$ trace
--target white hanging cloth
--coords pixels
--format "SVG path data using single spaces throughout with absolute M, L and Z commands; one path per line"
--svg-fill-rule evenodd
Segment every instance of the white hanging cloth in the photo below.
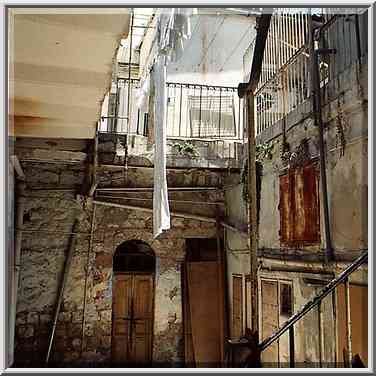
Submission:
M 190 36 L 190 16 L 193 12 L 184 8 L 173 8 L 167 12 L 162 12 L 159 18 L 157 28 L 157 36 L 159 45 L 159 49 L 153 66 L 152 75 L 155 96 L 154 103 L 154 137 L 155 141 L 154 158 L 153 224 L 153 234 L 155 238 L 165 230 L 170 229 L 170 215 L 167 184 L 166 169 L 166 157 L 167 141 L 166 132 L 167 126 L 166 122 L 167 106 L 166 83 L 166 63 L 170 61 L 176 61 L 181 55 L 183 51 L 183 44 L 182 39 L 188 39 Z M 140 93 L 140 104 L 142 104 L 142 98 L 148 98 L 149 87 L 145 86 L 144 93 Z
M 148 108 L 149 103 L 150 83 L 150 75 L 148 75 L 142 82 L 141 80 L 140 87 L 136 93 L 137 100 L 136 104 L 137 108 L 141 110 L 141 112 L 148 113 L 149 109 Z
M 162 52 L 167 56 L 169 62 L 175 62 L 179 60 L 183 54 L 185 42 L 191 37 L 191 17 L 197 13 L 197 8 L 171 8 L 169 11 L 163 12 L 161 19 L 162 28 L 161 33 L 160 47 Z M 166 21 L 162 18 L 167 18 L 167 21 Z
M 159 46 L 156 58 L 157 59 L 161 54 L 167 56 L 167 62 L 175 62 L 179 60 L 183 54 L 185 42 L 191 37 L 191 17 L 197 13 L 197 8 L 173 8 L 169 9 L 165 9 L 160 13 L 158 24 L 159 34 L 157 35 Z M 150 91 L 150 75 L 146 73 L 146 76 L 140 80 L 140 87 L 137 91 L 137 99 L 136 106 L 143 112 L 148 112 L 148 107 Z
M 165 83 L 166 77 L 166 67 L 164 64 L 164 59 L 161 55 L 154 65 L 152 75 L 155 95 L 154 108 L 154 137 L 155 141 L 154 160 L 154 182 L 153 205 L 153 234 L 155 238 L 165 230 L 170 229 L 170 215 L 168 197 L 166 170 L 166 149 L 167 145 L 166 134 L 166 116 L 167 108 L 166 87 Z

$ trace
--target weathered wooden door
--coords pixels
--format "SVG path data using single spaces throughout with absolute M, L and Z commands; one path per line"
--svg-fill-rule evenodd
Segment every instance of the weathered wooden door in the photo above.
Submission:
M 112 354 L 113 362 L 118 364 L 145 365 L 151 363 L 152 353 L 153 304 L 153 274 L 127 273 L 116 273 L 114 277 L 113 292 L 113 314 L 112 337 Z
M 232 315 L 232 337 L 237 338 L 241 337 L 243 333 L 243 290 L 242 277 L 240 276 L 233 275 L 232 283 L 233 289 L 233 299 L 232 308 L 233 306 Z
M 263 340 L 270 336 L 278 329 L 279 323 L 279 313 L 278 290 L 278 281 L 261 280 L 261 339 Z M 279 367 L 279 341 L 275 341 L 269 348 L 262 352 L 261 360 L 265 367 Z

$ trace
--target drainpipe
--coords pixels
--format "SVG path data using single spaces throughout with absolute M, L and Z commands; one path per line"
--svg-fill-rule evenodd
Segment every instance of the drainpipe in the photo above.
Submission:
M 72 233 L 70 241 L 68 253 L 67 257 L 65 261 L 62 279 L 59 289 L 58 293 L 58 297 L 55 310 L 54 318 L 49 340 L 49 344 L 45 362 L 46 366 L 48 364 L 52 348 L 58 317 L 60 311 L 61 305 L 63 299 L 66 283 L 70 268 L 74 250 L 76 242 L 76 234 L 75 234 L 78 230 L 79 221 L 80 220 L 76 219 L 73 226 Z
M 267 38 L 272 15 L 272 11 L 268 14 L 262 14 L 259 19 L 258 23 L 257 32 L 249 82 L 247 83 L 240 83 L 238 87 L 238 96 L 245 99 L 245 103 L 247 110 L 248 148 L 248 182 L 249 202 L 248 206 L 249 226 L 250 256 L 251 298 L 252 316 L 251 320 L 253 333 L 258 336 L 259 318 L 258 289 L 257 264 L 257 238 L 258 234 L 257 217 L 256 178 L 256 165 L 255 156 L 256 152 L 255 145 L 255 98 L 254 94 L 258 84 L 261 72 L 264 53 Z
M 311 83 L 313 90 L 312 101 L 313 99 L 313 110 L 315 126 L 317 126 L 319 135 L 319 147 L 320 169 L 320 175 L 322 195 L 323 200 L 324 220 L 326 245 L 325 254 L 325 263 L 334 259 L 334 251 L 332 246 L 330 226 L 328 195 L 327 186 L 326 165 L 325 152 L 324 127 L 322 117 L 322 109 L 320 83 L 319 60 L 319 55 L 326 54 L 335 53 L 335 49 L 315 49 L 314 31 L 312 24 L 312 16 L 310 19 L 310 56 L 312 56 L 311 77 Z
M 10 305 L 10 326 L 11 330 L 10 341 L 11 360 L 13 364 L 14 354 L 14 350 L 15 328 L 17 308 L 17 298 L 19 282 L 21 259 L 22 232 L 23 224 L 23 218 L 26 200 L 25 199 L 25 194 L 26 182 L 17 180 L 16 183 L 16 222 L 15 243 L 14 256 L 12 266 L 14 271 L 12 280 L 11 284 L 12 291 Z
M 98 158 L 98 125 L 97 128 L 94 140 L 93 155 L 92 177 L 92 182 L 91 186 L 89 190 L 88 196 L 91 197 L 94 195 L 96 189 L 98 184 L 97 181 Z

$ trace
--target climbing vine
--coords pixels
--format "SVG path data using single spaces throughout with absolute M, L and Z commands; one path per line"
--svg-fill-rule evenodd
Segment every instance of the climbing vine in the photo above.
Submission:
M 171 146 L 176 150 L 177 154 L 191 158 L 197 158 L 201 155 L 200 154 L 195 145 L 194 146 L 191 142 L 185 141 L 187 142 L 179 143 L 175 143 Z
M 243 164 L 240 176 L 240 181 L 242 185 L 242 195 L 243 199 L 245 202 L 249 202 L 248 179 L 248 159 L 246 158 L 243 163 Z M 258 160 L 256 160 L 256 192 L 257 214 L 257 221 L 259 221 L 260 202 L 261 196 L 261 183 L 262 171 L 263 167 L 261 162 Z

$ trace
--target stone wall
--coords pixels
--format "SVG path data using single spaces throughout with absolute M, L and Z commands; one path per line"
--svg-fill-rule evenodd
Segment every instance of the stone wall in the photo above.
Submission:
M 303 245 L 287 247 L 280 242 L 280 174 L 286 173 L 288 165 L 282 159 L 282 121 L 260 133 L 257 139 L 258 144 L 274 143 L 270 158 L 264 158 L 262 162 L 261 193 L 258 247 L 259 265 L 259 277 L 292 282 L 294 311 L 299 309 L 324 286 L 315 287 L 307 285 L 306 278 L 323 279 L 322 273 L 327 272 L 332 275 L 325 276 L 330 279 L 339 274 L 348 264 L 368 248 L 368 178 L 367 174 L 368 154 L 367 64 L 360 67 L 355 65 L 341 75 L 332 85 L 331 99 L 325 92 L 326 103 L 323 108 L 326 166 L 329 199 L 330 225 L 336 261 L 328 265 L 323 264 L 323 256 L 325 245 L 324 219 L 322 201 L 321 182 L 319 186 L 320 218 L 320 230 L 321 238 L 319 244 Z M 286 117 L 286 140 L 292 153 L 297 151 L 303 140 L 307 140 L 310 161 L 318 163 L 319 154 L 318 139 L 318 130 L 314 125 L 308 100 Z M 227 262 L 227 275 L 229 302 L 232 302 L 232 275 L 243 276 L 243 300 L 247 299 L 245 289 L 245 276 L 249 274 L 250 264 L 247 238 L 232 231 L 225 229 L 225 239 Z M 304 365 L 318 365 L 318 327 L 317 310 L 313 310 L 299 323 L 295 332 L 296 361 Z M 247 223 L 247 206 L 242 197 L 242 186 L 239 175 L 226 182 L 233 185 L 226 193 L 227 218 L 231 222 Z M 333 363 L 334 355 L 333 343 L 332 310 L 330 299 L 326 299 L 323 305 L 325 340 L 324 361 Z M 350 276 L 350 283 L 367 285 L 367 265 Z M 280 345 L 280 355 L 286 357 L 288 353 L 286 345 Z M 247 325 L 245 306 L 243 316 L 243 326 Z M 229 312 L 229 322 L 231 322 L 232 308 L 230 303 Z M 279 272 L 267 270 L 270 264 Z M 294 270 L 305 269 L 306 273 L 294 272 Z M 321 270 L 320 275 L 315 275 L 314 270 Z M 261 292 L 258 298 L 262 301 Z M 337 303 L 343 306 L 344 302 Z
M 180 365 L 184 359 L 181 284 L 180 268 L 185 256 L 185 238 L 210 238 L 216 236 L 216 224 L 183 218 L 172 218 L 172 229 L 153 240 L 152 233 L 152 213 L 95 205 L 77 194 L 85 176 L 83 165 L 73 164 L 23 162 L 27 182 L 21 262 L 21 271 L 17 310 L 16 337 L 16 364 L 22 366 L 39 365 L 45 360 L 59 285 L 61 280 L 65 261 L 72 236 L 72 228 L 75 218 L 79 218 L 79 227 L 75 229 L 76 242 L 55 334 L 51 357 L 51 365 L 71 366 L 76 365 L 110 365 L 111 355 L 113 255 L 118 245 L 127 240 L 140 239 L 150 245 L 156 255 L 153 363 L 173 366 Z M 182 171 L 175 176 L 171 172 L 169 185 L 193 184 L 192 172 Z M 146 176 L 141 172 L 130 170 L 128 177 L 133 184 L 152 185 L 149 169 Z M 119 183 L 118 172 L 100 171 L 100 184 L 107 187 Z M 219 193 L 185 193 L 184 200 L 217 200 L 221 198 Z M 212 208 L 198 208 L 203 205 L 184 205 L 177 209 L 211 216 L 215 213 Z M 217 184 L 222 180 L 219 172 L 206 172 L 203 182 Z M 93 238 L 90 237 L 94 213 Z M 65 187 L 63 191 L 53 191 L 60 187 Z

